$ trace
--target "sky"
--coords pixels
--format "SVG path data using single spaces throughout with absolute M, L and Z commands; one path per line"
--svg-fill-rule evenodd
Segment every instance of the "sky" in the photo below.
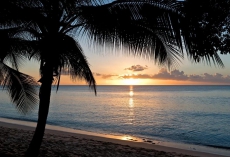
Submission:
M 102 48 L 95 49 L 91 46 L 87 45 L 85 41 L 80 41 L 82 47 L 90 65 L 91 71 L 93 72 L 97 85 L 219 85 L 224 84 L 230 85 L 230 55 L 220 55 L 223 62 L 226 68 L 217 67 L 213 64 L 210 66 L 204 63 L 197 64 L 193 63 L 187 59 L 182 60 L 179 66 L 169 71 L 166 67 L 160 67 L 155 64 L 153 60 L 121 54 L 121 52 L 114 52 L 108 49 L 105 50 Z M 39 80 L 39 64 L 34 61 L 25 61 L 23 65 L 21 71 L 32 76 L 37 80 Z M 78 80 L 74 82 L 66 75 L 62 75 L 60 84 L 65 85 L 83 85 L 87 84 L 84 81 Z
M 167 67 L 160 67 L 155 64 L 153 60 L 133 56 L 129 56 L 120 52 L 115 52 L 108 49 L 103 49 L 102 47 L 92 48 L 87 45 L 83 43 L 82 46 L 85 54 L 90 65 L 91 71 L 93 72 L 97 85 L 223 85 L 230 85 L 230 55 L 220 55 L 223 62 L 225 66 L 225 68 L 216 67 L 213 63 L 211 66 L 204 63 L 193 63 L 187 59 L 182 60 L 178 67 L 168 70 Z M 39 80 L 39 66 L 38 62 L 32 61 L 26 61 L 22 66 L 22 70 L 23 72 L 32 76 L 37 80 Z M 69 76 L 65 75 L 61 75 L 61 85 L 87 85 L 84 81 L 80 80 L 72 81 Z

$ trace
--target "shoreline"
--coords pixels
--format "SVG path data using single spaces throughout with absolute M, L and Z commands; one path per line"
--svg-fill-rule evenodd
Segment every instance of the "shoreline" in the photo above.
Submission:
M 66 137 L 68 136 L 72 136 L 76 138 L 83 139 L 99 141 L 104 142 L 108 142 L 125 146 L 128 146 L 134 148 L 139 148 L 148 149 L 166 152 L 176 152 L 177 154 L 181 154 L 197 156 L 204 157 L 218 157 L 230 156 L 230 151 L 228 150 L 202 146 L 192 145 L 177 143 L 159 141 L 145 139 L 147 140 L 143 142 L 143 139 L 135 137 L 129 136 L 123 135 L 125 136 L 118 136 L 114 135 L 102 134 L 91 132 L 79 130 L 50 125 L 47 124 L 45 134 L 52 134 L 58 136 L 62 136 Z M 36 123 L 32 122 L 22 121 L 3 118 L 0 118 L 0 126 L 7 128 L 18 129 L 29 131 L 34 131 L 34 127 L 36 126 Z

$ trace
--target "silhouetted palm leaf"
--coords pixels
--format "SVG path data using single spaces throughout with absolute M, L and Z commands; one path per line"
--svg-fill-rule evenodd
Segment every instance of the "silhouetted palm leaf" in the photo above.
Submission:
M 59 64 L 61 65 L 60 68 L 65 69 L 67 69 L 67 71 L 70 75 L 73 81 L 74 80 L 79 79 L 83 80 L 84 79 L 94 91 L 96 95 L 96 82 L 90 69 L 87 61 L 86 58 L 83 53 L 82 49 L 78 43 L 72 38 L 66 35 L 66 36 L 63 37 L 62 46 L 61 52 L 60 50 L 60 55 L 62 59 L 64 62 L 64 64 Z M 61 70 L 60 69 L 59 74 L 61 74 Z
M 21 73 L 18 71 L 21 61 L 30 56 L 30 53 L 35 49 L 34 44 L 30 41 L 24 40 L 14 36 L 18 33 L 18 28 L 12 28 L 8 29 L 1 29 L 0 32 L 0 43 L 1 41 L 0 49 L 1 47 L 0 56 L 0 85 L 7 89 L 9 93 L 13 103 L 15 103 L 17 108 L 20 112 L 25 114 L 32 110 L 36 104 L 37 103 L 37 99 L 35 87 L 36 83 L 32 77 L 25 74 Z M 11 64 L 13 68 L 10 67 L 5 64 L 7 63 Z
M 0 81 L 0 86 L 1 84 L 5 90 L 6 88 L 8 92 L 13 103 L 16 104 L 16 108 L 22 113 L 25 114 L 32 110 L 35 106 L 38 100 L 37 95 L 35 88 L 36 83 L 34 79 L 30 76 L 22 73 L 18 71 L 11 68 L 3 63 L 0 63 L 0 76 L 1 80 Z
M 37 45 L 35 41 L 27 40 L 27 35 L 23 32 L 22 28 L 12 28 L 8 29 L 0 29 L 0 45 L 1 49 L 0 54 L 0 60 L 4 62 L 8 62 L 11 63 L 13 68 L 18 69 L 20 65 L 20 62 L 24 60 L 29 58 L 35 51 L 38 51 L 38 49 Z

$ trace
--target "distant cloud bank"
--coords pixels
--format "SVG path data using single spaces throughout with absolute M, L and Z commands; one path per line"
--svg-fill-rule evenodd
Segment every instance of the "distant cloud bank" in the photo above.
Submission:
M 174 70 L 168 73 L 167 69 L 163 68 L 159 70 L 159 72 L 153 75 L 147 74 L 129 74 L 125 75 L 109 74 L 94 73 L 93 72 L 94 76 L 100 77 L 104 79 L 131 79 L 129 78 L 136 79 L 143 79 L 162 80 L 166 80 L 183 81 L 200 82 L 209 83 L 213 83 L 230 84 L 230 75 L 224 76 L 221 74 L 217 73 L 213 75 L 211 74 L 206 73 L 199 75 L 194 74 L 192 75 L 188 75 L 183 72 L 184 71 Z M 134 66 L 129 67 L 131 68 L 126 68 L 126 70 L 138 71 L 142 71 L 148 68 L 149 67 L 145 66 L 136 65 Z
M 151 79 L 168 80 L 185 81 L 202 82 L 219 83 L 230 83 L 230 75 L 224 76 L 221 74 L 217 73 L 213 75 L 206 73 L 205 73 L 201 75 L 185 75 L 183 71 L 175 70 L 169 72 L 165 69 L 163 68 L 156 74 L 152 75 L 146 74 L 128 75 L 120 76 L 120 78 L 127 79 L 131 78 L 136 79 Z

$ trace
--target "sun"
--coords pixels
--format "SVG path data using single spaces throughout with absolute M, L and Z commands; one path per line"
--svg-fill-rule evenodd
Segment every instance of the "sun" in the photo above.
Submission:
M 138 79 L 128 78 L 130 79 L 125 79 L 123 80 L 125 85 L 139 85 L 140 84 L 140 80 Z

